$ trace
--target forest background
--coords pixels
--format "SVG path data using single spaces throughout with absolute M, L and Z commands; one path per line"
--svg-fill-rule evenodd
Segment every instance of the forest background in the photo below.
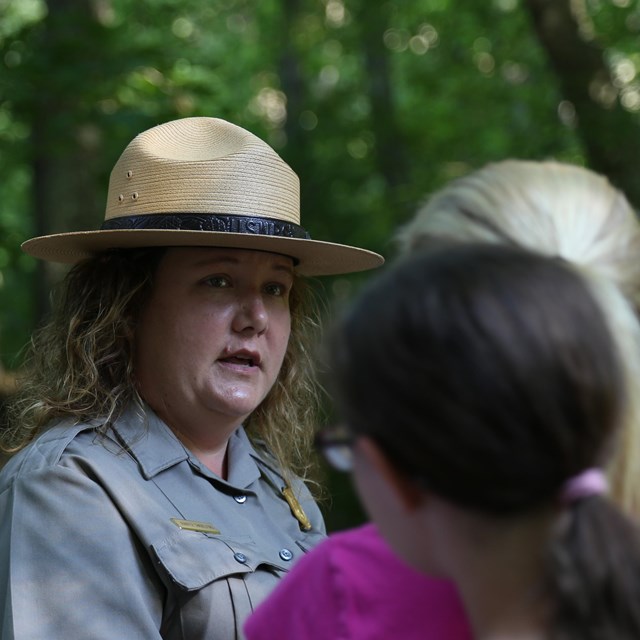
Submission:
M 47 311 L 50 287 L 62 274 L 60 267 L 39 263 L 20 252 L 19 244 L 32 235 L 95 228 L 102 222 L 109 171 L 126 145 L 138 132 L 172 118 L 199 115 L 223 117 L 248 129 L 269 142 L 300 175 L 303 225 L 317 238 L 365 246 L 393 257 L 390 238 L 425 196 L 445 182 L 487 163 L 509 157 L 562 160 L 590 167 L 605 174 L 640 206 L 640 0 L 89 0 L 0 0 L 0 392 L 9 394 L 24 343 Z M 356 524 L 362 517 L 348 480 L 328 474 L 331 501 L 325 504 L 330 531 Z M 320 293 L 331 310 L 348 300 L 366 275 L 326 279 Z

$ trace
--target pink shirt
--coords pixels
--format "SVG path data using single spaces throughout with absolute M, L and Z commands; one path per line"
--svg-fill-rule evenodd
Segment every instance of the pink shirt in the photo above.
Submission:
M 420 574 L 395 557 L 372 524 L 334 534 L 298 561 L 293 569 L 249 618 L 244 627 L 247 640 L 287 640 L 292 639 L 317 640 L 386 640 L 393 638 L 404 640 L 471 640 L 471 635 L 461 603 L 453 586 L 447 582 Z

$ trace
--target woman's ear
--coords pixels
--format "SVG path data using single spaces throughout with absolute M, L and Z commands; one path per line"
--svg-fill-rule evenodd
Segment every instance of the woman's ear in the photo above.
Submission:
M 362 436 L 357 438 L 355 446 L 362 461 L 377 473 L 392 492 L 399 503 L 409 512 L 413 511 L 422 505 L 425 500 L 425 491 L 416 485 L 403 471 L 396 468 L 385 455 L 379 445 L 369 437 Z

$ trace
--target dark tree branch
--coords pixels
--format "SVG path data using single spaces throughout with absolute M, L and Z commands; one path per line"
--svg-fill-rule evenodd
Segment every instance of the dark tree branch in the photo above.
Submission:
M 640 169 L 640 124 L 636 118 L 622 107 L 617 97 L 609 101 L 603 100 L 601 96 L 612 95 L 615 91 L 610 72 L 605 62 L 603 49 L 592 39 L 587 39 L 581 30 L 578 18 L 572 11 L 572 0 L 526 0 L 525 4 L 530 15 L 539 40 L 546 51 L 551 65 L 558 76 L 564 97 L 574 105 L 578 121 L 578 133 L 584 144 L 589 165 L 606 175 L 620 188 L 624 191 L 636 206 L 640 205 L 640 181 L 637 174 Z

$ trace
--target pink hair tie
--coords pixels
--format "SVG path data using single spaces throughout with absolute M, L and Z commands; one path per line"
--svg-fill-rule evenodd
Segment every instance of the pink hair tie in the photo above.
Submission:
M 564 484 L 560 492 L 560 499 L 561 503 L 568 505 L 585 498 L 597 495 L 602 495 L 608 491 L 608 482 L 603 470 L 596 468 L 590 468 L 581 472 L 577 475 L 567 480 Z

